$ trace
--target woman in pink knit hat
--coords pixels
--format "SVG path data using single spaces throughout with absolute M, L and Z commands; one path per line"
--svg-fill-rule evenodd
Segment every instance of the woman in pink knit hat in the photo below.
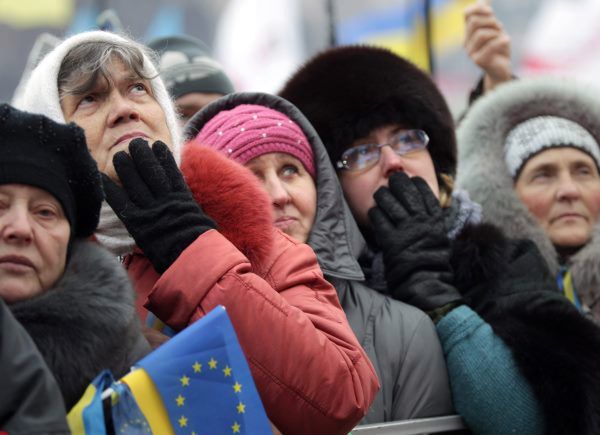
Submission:
M 454 413 L 453 409 L 444 357 L 433 323 L 422 311 L 378 293 L 364 283 L 364 275 L 356 259 L 365 243 L 345 202 L 337 177 L 319 137 L 301 112 L 287 101 L 275 96 L 263 94 L 239 93 L 222 98 L 197 113 L 186 126 L 185 136 L 190 142 L 186 145 L 182 167 L 187 182 L 192 186 L 197 175 L 186 169 L 186 160 L 209 147 L 247 167 L 255 174 L 270 197 L 273 225 L 300 242 L 308 243 L 315 252 L 325 278 L 334 286 L 349 323 L 372 363 L 380 380 L 381 388 L 362 423 L 371 423 L 448 415 Z

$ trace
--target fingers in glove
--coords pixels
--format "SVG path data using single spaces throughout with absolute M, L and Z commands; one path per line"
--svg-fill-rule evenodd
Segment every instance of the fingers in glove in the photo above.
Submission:
M 164 171 L 173 191 L 183 191 L 188 190 L 187 184 L 186 184 L 180 169 L 179 169 L 172 153 L 164 142 L 160 141 L 156 141 L 152 146 L 152 150 L 156 158 L 160 163 Z
M 113 156 L 113 163 L 115 170 L 118 175 L 124 190 L 126 191 L 129 198 L 134 204 L 139 205 L 150 204 L 154 198 L 145 182 L 140 175 L 136 166 L 131 157 L 125 151 L 120 151 Z
M 437 216 L 441 214 L 441 207 L 438 199 L 434 194 L 430 187 L 425 180 L 420 177 L 413 177 L 412 180 L 413 184 L 419 192 L 421 196 L 425 209 L 426 213 L 430 216 Z
M 386 213 L 389 218 L 397 225 L 405 221 L 410 218 L 410 214 L 407 211 L 402 203 L 390 192 L 389 188 L 382 186 L 375 192 L 374 197 L 377 206 Z
M 368 216 L 372 225 L 374 231 L 379 244 L 380 239 L 384 239 L 389 238 L 391 234 L 395 231 L 395 227 L 388 217 L 386 213 L 382 211 L 379 207 L 372 207 L 368 212 Z
M 419 191 L 414 185 L 411 178 L 405 172 L 396 172 L 391 175 L 389 179 L 389 188 L 391 192 L 402 204 L 408 213 L 411 215 L 419 214 L 424 212 L 424 207 L 423 200 Z
M 140 138 L 136 138 L 129 143 L 129 153 L 135 165 L 140 176 L 147 186 L 154 198 L 158 198 L 167 194 L 170 190 L 168 179 L 162 166 L 145 140 Z
M 119 186 L 105 174 L 101 174 L 102 178 L 102 182 L 106 200 L 107 202 L 120 219 L 125 214 L 127 209 L 134 206 L 131 202 L 125 190 Z

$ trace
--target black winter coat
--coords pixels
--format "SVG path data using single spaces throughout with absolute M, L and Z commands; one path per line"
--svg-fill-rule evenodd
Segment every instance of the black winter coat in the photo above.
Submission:
M 543 258 L 533 242 L 525 240 L 509 240 L 495 226 L 483 224 L 464 229 L 454 242 L 452 261 L 455 272 L 457 288 L 461 290 L 467 302 L 493 329 L 512 351 L 520 369 L 529 382 L 545 414 L 547 434 L 600 434 L 600 328 L 584 316 L 559 292 Z

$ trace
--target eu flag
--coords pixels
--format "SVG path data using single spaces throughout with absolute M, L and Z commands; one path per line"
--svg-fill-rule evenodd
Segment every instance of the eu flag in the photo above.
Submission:
M 187 328 L 136 364 L 137 370 L 143 371 L 148 375 L 161 398 L 171 426 L 175 434 L 272 434 L 271 429 L 250 372 L 233 327 L 223 306 L 219 306 L 204 317 Z M 126 377 L 122 380 L 129 384 Z

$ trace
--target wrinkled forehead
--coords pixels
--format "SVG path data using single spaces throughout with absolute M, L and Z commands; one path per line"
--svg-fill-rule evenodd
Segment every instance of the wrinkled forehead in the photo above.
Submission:
M 151 80 L 152 76 L 145 71 L 144 56 L 139 50 L 129 47 L 125 48 L 112 46 L 102 47 L 87 44 L 82 47 L 77 47 L 70 51 L 64 58 L 59 71 L 58 82 L 59 94 L 62 96 L 66 94 L 78 95 L 89 91 L 100 83 L 110 87 L 120 80 L 127 79 L 138 79 Z

